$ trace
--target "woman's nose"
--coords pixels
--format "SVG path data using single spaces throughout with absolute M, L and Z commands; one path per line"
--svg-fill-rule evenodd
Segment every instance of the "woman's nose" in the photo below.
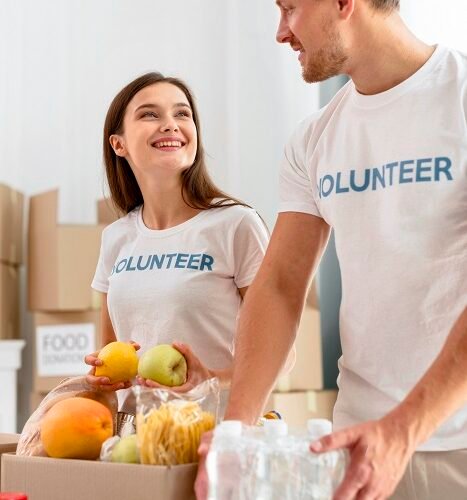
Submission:
M 178 125 L 175 120 L 171 119 L 167 119 L 166 121 L 161 124 L 161 130 L 165 132 L 170 131 L 177 131 L 178 129 Z

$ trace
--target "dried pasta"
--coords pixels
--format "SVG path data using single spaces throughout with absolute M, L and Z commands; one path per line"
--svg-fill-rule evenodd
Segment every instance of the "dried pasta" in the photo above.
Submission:
M 211 412 L 203 411 L 199 403 L 188 401 L 169 401 L 152 410 L 145 415 L 138 413 L 136 422 L 141 463 L 155 465 L 173 465 L 197 462 L 198 458 L 197 452 L 202 434 L 214 428 L 215 424 L 215 417 Z

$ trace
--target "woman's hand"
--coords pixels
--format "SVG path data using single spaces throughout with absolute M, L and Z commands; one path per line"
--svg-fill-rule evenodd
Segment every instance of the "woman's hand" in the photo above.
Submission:
M 167 387 L 149 379 L 144 379 L 138 376 L 136 381 L 141 385 L 152 388 L 169 388 L 175 392 L 179 392 L 181 393 L 189 391 L 202 382 L 214 376 L 213 372 L 207 368 L 193 352 L 189 346 L 182 343 L 175 342 L 171 345 L 180 352 L 185 357 L 187 364 L 187 379 L 185 383 L 179 386 L 171 387 Z
M 95 388 L 106 392 L 110 392 L 131 387 L 131 381 L 119 382 L 112 384 L 110 381 L 109 377 L 99 377 L 95 376 L 95 370 L 97 366 L 102 366 L 103 362 L 98 357 L 99 351 L 95 352 L 85 356 L 84 360 L 86 364 L 92 366 L 86 377 L 86 381 Z M 132 344 L 136 351 L 140 349 L 140 345 L 133 341 L 128 342 Z

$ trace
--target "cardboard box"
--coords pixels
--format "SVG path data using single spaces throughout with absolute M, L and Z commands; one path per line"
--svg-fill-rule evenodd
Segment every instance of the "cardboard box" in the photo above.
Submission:
M 23 226 L 24 196 L 19 192 L 14 190 L 3 184 L 0 184 L 0 261 L 13 265 L 20 265 L 23 261 Z
M 314 309 L 319 310 L 319 298 L 318 296 L 316 280 L 313 280 L 313 281 L 308 291 L 306 299 L 306 306 Z
M 100 321 L 100 311 L 91 310 L 79 312 L 41 313 L 34 313 L 34 367 L 33 390 L 37 392 L 47 392 L 54 388 L 65 378 L 70 376 L 83 375 L 89 371 L 89 367 L 84 362 L 84 356 L 100 348 L 101 344 Z
M 14 339 L 19 338 L 19 272 L 17 267 L 0 263 L 0 339 Z
M 283 393 L 272 393 L 265 406 L 265 411 L 275 410 L 279 412 L 284 420 L 291 426 L 304 428 L 308 419 L 315 418 L 324 418 L 332 420 L 332 415 L 337 396 L 337 391 L 333 390 L 324 390 L 322 391 L 310 391 Z
M 118 220 L 119 215 L 116 209 L 113 205 L 111 199 L 107 198 L 98 200 L 97 205 L 98 223 L 106 226 Z
M 43 311 L 85 310 L 95 308 L 99 306 L 98 294 L 93 293 L 90 285 L 95 272 L 100 250 L 101 233 L 104 226 L 76 225 L 57 225 L 58 201 L 58 190 L 54 190 L 30 198 L 29 226 L 28 281 L 29 305 L 30 310 Z
M 3 453 L 7 453 L 16 452 L 17 444 L 19 440 L 19 434 L 8 434 L 0 433 L 0 458 Z M 0 485 L 1 483 L 1 468 L 0 470 Z M 2 488 L 0 488 L 0 491 L 2 491 Z
M 55 459 L 43 457 L 26 457 L 7 454 L 2 456 L 1 468 L 2 472 L 1 490 L 22 491 L 27 492 L 29 500 L 79 500 L 88 499 L 111 500 L 121 499 L 136 500 L 196 500 L 193 488 L 197 469 L 196 464 L 191 464 L 169 467 L 146 465 L 123 464 L 67 459 Z
M 281 376 L 277 379 L 275 390 L 283 392 L 311 390 L 323 389 L 323 361 L 321 337 L 320 312 L 317 310 L 306 306 L 302 315 L 295 343 L 296 355 L 295 365 L 289 373 Z

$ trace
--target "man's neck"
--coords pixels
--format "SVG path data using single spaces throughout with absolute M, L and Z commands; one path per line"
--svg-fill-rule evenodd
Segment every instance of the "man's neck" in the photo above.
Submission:
M 398 13 L 394 13 L 385 18 L 381 18 L 381 22 L 374 22 L 366 24 L 363 28 L 358 30 L 359 34 L 355 37 L 352 52 L 356 55 L 349 57 L 348 72 L 360 94 L 373 95 L 389 90 L 407 79 L 415 73 L 424 65 L 434 52 L 435 48 L 424 43 L 415 37 L 405 25 Z

